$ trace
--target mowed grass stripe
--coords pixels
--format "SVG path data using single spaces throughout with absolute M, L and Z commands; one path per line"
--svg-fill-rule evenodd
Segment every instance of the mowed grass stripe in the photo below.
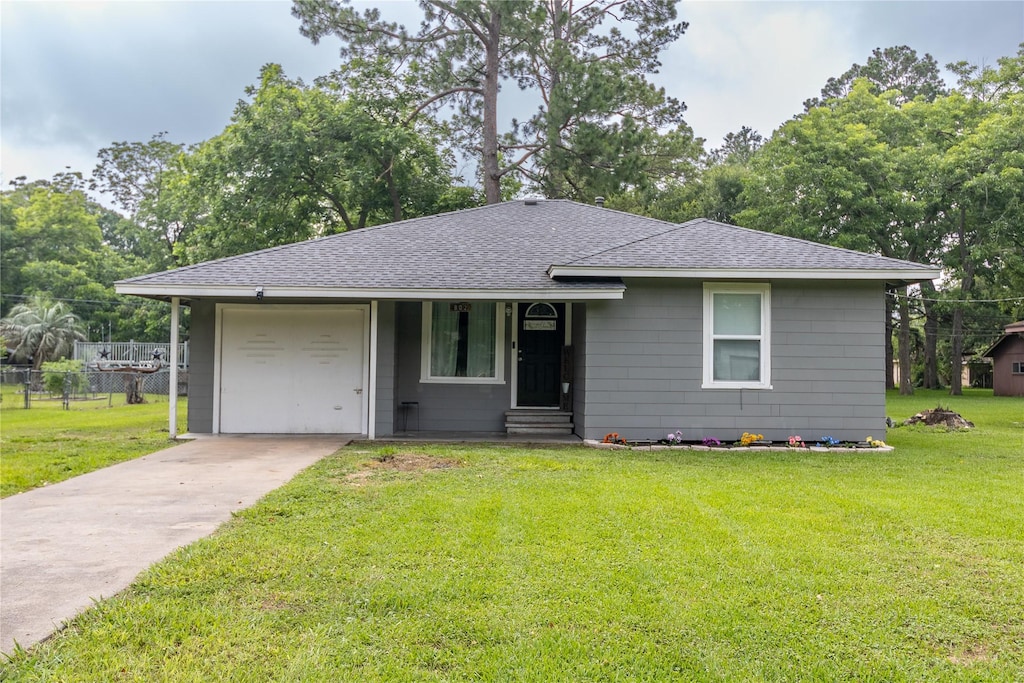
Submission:
M 320 462 L 207 538 L 148 570 L 125 594 L 100 604 L 53 640 L 17 657 L 6 668 L 10 680 L 524 680 L 701 680 L 1012 681 L 1024 678 L 1024 559 L 1020 403 L 981 396 L 967 396 L 959 409 L 980 426 L 971 433 L 941 433 L 919 427 L 890 430 L 894 453 L 607 452 L 572 448 L 542 450 L 476 446 L 356 445 Z M 903 419 L 935 399 L 926 394 L 889 412 Z

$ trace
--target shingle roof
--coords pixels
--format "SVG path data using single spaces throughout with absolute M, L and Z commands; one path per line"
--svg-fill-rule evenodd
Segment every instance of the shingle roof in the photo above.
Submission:
M 118 283 L 119 288 L 136 293 L 141 289 L 235 286 L 401 290 L 460 290 L 523 289 L 549 292 L 609 288 L 609 279 L 552 279 L 547 270 L 554 264 L 594 267 L 627 265 L 640 268 L 799 268 L 893 270 L 929 272 L 928 267 L 699 219 L 680 225 L 566 200 L 540 200 L 534 203 L 515 201 L 383 225 L 132 278 Z
M 830 246 L 766 232 L 757 231 L 701 218 L 677 225 L 673 229 L 567 262 L 575 266 L 621 266 L 682 269 L 797 269 L 862 270 L 912 269 L 931 270 L 928 266 Z

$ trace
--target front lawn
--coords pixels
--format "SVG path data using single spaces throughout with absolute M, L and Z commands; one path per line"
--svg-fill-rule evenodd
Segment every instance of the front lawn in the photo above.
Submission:
M 174 444 L 168 438 L 168 398 L 148 395 L 145 404 L 125 405 L 123 394 L 115 394 L 109 402 L 106 396 L 99 400 L 71 401 L 69 410 L 65 411 L 60 400 L 33 399 L 30 409 L 25 409 L 22 395 L 16 393 L 12 387 L 4 387 L 3 399 L 0 403 L 0 498 L 68 478 L 165 448 Z M 178 410 L 181 428 L 185 425 L 186 399 L 180 399 Z
M 268 681 L 521 680 L 841 681 L 1022 680 L 1024 671 L 1024 401 L 989 397 L 941 398 L 979 425 L 974 432 L 942 433 L 916 427 L 889 430 L 893 453 L 618 451 L 465 446 L 353 446 L 327 458 L 225 525 L 216 535 L 187 547 L 144 573 L 126 593 L 97 605 L 58 636 L 7 664 L 10 681 L 185 680 Z M 889 414 L 901 420 L 938 402 L 926 393 L 913 400 L 894 398 Z

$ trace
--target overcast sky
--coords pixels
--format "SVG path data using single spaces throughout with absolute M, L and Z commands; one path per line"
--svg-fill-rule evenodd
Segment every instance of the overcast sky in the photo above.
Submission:
M 288 1 L 273 0 L 119 1 L 115 2 L 0 0 L 0 172 L 4 185 L 14 177 L 47 178 L 67 167 L 88 174 L 94 168 L 97 150 L 115 141 L 144 141 L 162 130 L 175 142 L 195 143 L 220 133 L 228 123 L 235 104 L 266 62 L 281 63 L 287 75 L 310 80 L 331 70 L 337 63 L 337 41 L 328 38 L 316 47 L 300 35 Z M 958 60 L 993 65 L 998 57 L 1015 54 L 1024 37 L 1024 2 L 848 1 L 831 2 L 721 1 L 680 2 L 679 14 L 691 27 L 663 57 L 663 70 L 651 78 L 687 104 L 687 123 L 714 148 L 725 134 L 747 124 L 766 136 L 802 109 L 802 101 L 818 93 L 826 80 L 865 60 L 874 48 L 907 44 L 920 54 L 931 53 L 941 65 Z M 415 17 L 416 5 L 408 0 L 379 3 L 388 15 Z M 514 85 L 507 85 L 502 103 L 505 115 L 525 116 L 529 108 L 514 101 Z

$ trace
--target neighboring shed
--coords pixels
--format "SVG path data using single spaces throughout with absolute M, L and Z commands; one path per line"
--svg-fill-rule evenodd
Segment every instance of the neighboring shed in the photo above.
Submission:
M 593 439 L 615 431 L 631 439 L 656 439 L 681 429 L 687 439 L 737 439 L 746 430 L 779 441 L 791 435 L 861 439 L 885 430 L 885 286 L 937 278 L 936 268 L 699 219 L 680 225 L 564 200 L 510 202 L 378 226 L 120 281 L 116 291 L 191 305 L 189 430 L 195 432 L 355 432 L 374 438 L 416 430 L 446 436 L 473 433 L 570 433 Z
M 992 384 L 994 396 L 1024 396 L 1024 321 L 1018 321 L 1005 327 L 1004 333 L 982 356 L 986 358 L 991 358 L 993 363 L 992 374 Z

